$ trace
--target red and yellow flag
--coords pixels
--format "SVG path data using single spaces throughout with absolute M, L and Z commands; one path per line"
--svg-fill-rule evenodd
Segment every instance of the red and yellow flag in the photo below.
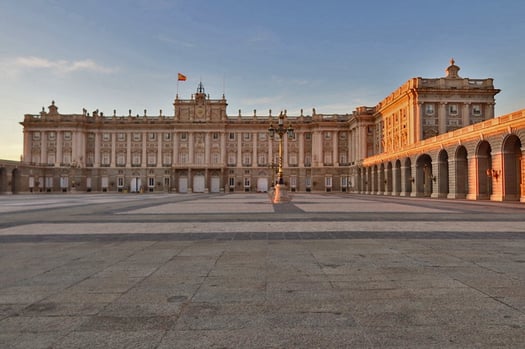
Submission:
M 186 76 L 180 73 L 178 73 L 178 81 L 186 81 L 187 77 L 186 79 Z

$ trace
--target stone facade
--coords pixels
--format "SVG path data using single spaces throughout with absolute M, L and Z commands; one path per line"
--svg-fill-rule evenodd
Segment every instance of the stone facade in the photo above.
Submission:
M 452 59 L 444 77 L 433 79 L 417 77 L 409 80 L 374 107 L 362 106 L 347 114 L 322 114 L 313 109 L 311 113 L 288 116 L 285 109 L 285 123 L 293 127 L 295 134 L 292 139 L 285 138 L 283 156 L 284 180 L 292 192 L 355 192 L 385 195 L 409 195 L 476 199 L 515 200 L 523 197 L 521 167 L 521 136 L 515 136 L 525 125 L 525 116 L 513 117 L 508 127 L 499 122 L 508 118 L 494 118 L 495 95 L 501 91 L 493 87 L 493 79 L 477 79 L 461 78 L 458 73 L 460 69 Z M 267 192 L 275 182 L 278 159 L 279 139 L 270 139 L 267 128 L 277 120 L 270 110 L 265 116 L 260 114 L 228 116 L 226 98 L 210 99 L 201 83 L 190 99 L 175 98 L 173 115 L 167 116 L 160 111 L 158 115 L 132 115 L 131 109 L 126 116 L 106 116 L 97 110 L 90 115 L 84 108 L 82 114 L 60 114 L 54 102 L 38 115 L 26 114 L 24 118 L 24 153 L 12 192 Z M 460 144 L 486 135 L 479 132 L 479 127 L 488 127 L 497 121 L 497 135 L 515 135 L 499 152 L 513 155 L 491 157 L 496 147 L 490 143 L 482 143 L 479 148 L 460 147 L 452 149 L 448 141 Z M 504 163 L 508 166 L 512 162 L 516 178 L 512 187 L 499 187 L 478 173 L 491 171 L 490 178 L 506 177 Z M 504 189 L 514 194 L 504 195 Z

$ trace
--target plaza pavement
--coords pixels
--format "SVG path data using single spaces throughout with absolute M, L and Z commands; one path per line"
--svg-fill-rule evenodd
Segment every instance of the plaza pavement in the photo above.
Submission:
M 525 204 L 331 194 L 295 194 L 291 203 L 272 205 L 265 194 L 85 194 L 0 196 L 0 348 L 424 348 L 525 348 Z

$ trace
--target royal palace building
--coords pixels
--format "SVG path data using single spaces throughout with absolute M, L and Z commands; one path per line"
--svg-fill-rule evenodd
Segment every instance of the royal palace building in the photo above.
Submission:
M 374 194 L 505 200 L 504 185 L 500 188 L 493 183 L 495 175 L 493 164 L 502 164 L 497 154 L 505 154 L 503 141 L 490 141 L 490 137 L 504 137 L 514 134 L 512 149 L 515 193 L 513 199 L 523 198 L 521 151 L 521 124 L 525 130 L 525 112 L 510 118 L 514 126 L 510 128 L 505 125 L 488 135 L 478 130 L 503 125 L 494 114 L 496 89 L 491 78 L 473 79 L 459 77 L 459 68 L 452 60 L 442 78 L 412 78 L 372 108 L 363 106 L 344 114 L 323 114 L 314 110 L 289 116 L 286 110 L 262 115 L 255 110 L 249 115 L 228 116 L 226 98 L 212 99 L 206 92 L 201 82 L 189 99 L 174 98 L 172 115 L 148 115 L 146 110 L 139 115 L 129 111 L 128 115 L 107 115 L 97 110 L 90 113 L 85 109 L 79 114 L 61 114 L 55 102 L 38 114 L 26 114 L 23 121 L 24 147 L 23 160 L 12 170 L 0 170 L 0 191 L 5 192 L 185 192 L 268 192 L 275 182 L 278 162 L 280 137 L 270 137 L 268 129 L 280 119 L 294 131 L 292 137 L 283 137 L 282 165 L 284 182 L 292 192 L 354 192 Z M 480 141 L 489 141 L 489 149 L 476 155 Z M 481 180 L 475 175 L 476 171 L 486 177 Z M 497 142 L 500 149 L 493 148 Z

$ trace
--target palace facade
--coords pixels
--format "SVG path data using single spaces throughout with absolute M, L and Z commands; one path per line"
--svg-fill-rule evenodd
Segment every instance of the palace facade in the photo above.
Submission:
M 210 99 L 201 82 L 190 99 L 174 98 L 172 115 L 148 115 L 147 111 L 134 115 L 130 109 L 128 115 L 105 115 L 97 110 L 90 114 L 84 109 L 81 114 L 60 114 L 55 102 L 38 114 L 25 114 L 23 123 L 24 143 L 23 159 L 16 169 L 0 171 L 0 191 L 28 192 L 267 192 L 275 182 L 278 159 L 279 138 L 270 139 L 268 129 L 281 113 L 285 115 L 285 123 L 294 129 L 293 139 L 285 138 L 283 156 L 284 180 L 292 192 L 356 192 L 373 194 L 454 197 L 505 199 L 500 196 L 466 194 L 479 189 L 468 187 L 478 182 L 467 172 L 460 174 L 471 182 L 462 182 L 461 196 L 455 188 L 457 171 L 449 172 L 455 158 L 449 155 L 445 161 L 437 155 L 428 156 L 429 148 L 443 149 L 443 139 L 458 141 L 472 138 L 465 129 L 494 121 L 495 95 L 501 91 L 496 89 L 491 78 L 473 79 L 459 77 L 459 68 L 452 59 L 442 78 L 412 78 L 375 106 L 369 107 L 362 106 L 347 114 L 321 114 L 314 109 L 308 113 L 301 111 L 299 115 L 287 115 L 286 110 L 260 115 L 254 110 L 252 115 L 228 116 L 226 98 Z M 436 163 L 447 161 L 447 178 L 434 185 L 439 167 Z M 432 169 L 422 176 L 417 173 L 418 166 Z M 522 185 L 520 149 L 518 187 Z M 516 135 L 521 150 L 522 136 Z M 420 155 L 426 155 L 424 162 L 418 160 Z M 468 163 L 469 155 L 460 158 Z M 521 128 L 515 124 L 512 133 Z M 388 154 L 396 154 L 396 158 L 390 158 Z M 522 197 L 521 192 L 513 196 Z

